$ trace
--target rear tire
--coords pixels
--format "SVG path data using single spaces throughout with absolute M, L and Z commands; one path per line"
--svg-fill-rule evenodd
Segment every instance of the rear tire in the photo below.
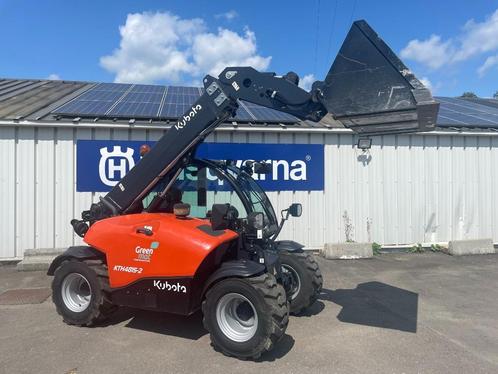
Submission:
M 290 313 L 294 315 L 298 314 L 316 302 L 322 289 L 323 279 L 318 264 L 312 254 L 301 252 L 292 252 L 282 251 L 279 254 L 281 264 L 284 271 L 289 273 L 293 281 L 293 287 L 290 293 Z
M 243 278 L 228 278 L 217 283 L 208 291 L 202 305 L 204 327 L 210 334 L 212 344 L 214 348 L 226 355 L 243 359 L 257 359 L 265 352 L 270 351 L 282 337 L 287 327 L 289 310 L 284 288 L 278 283 L 273 275 L 266 273 L 257 277 Z
M 71 325 L 86 326 L 90 326 L 103 321 L 109 317 L 118 307 L 110 303 L 109 294 L 110 289 L 109 285 L 107 267 L 101 260 L 87 260 L 81 261 L 76 259 L 72 259 L 62 263 L 55 272 L 52 284 L 52 299 L 56 307 L 57 313 L 62 316 L 64 322 Z

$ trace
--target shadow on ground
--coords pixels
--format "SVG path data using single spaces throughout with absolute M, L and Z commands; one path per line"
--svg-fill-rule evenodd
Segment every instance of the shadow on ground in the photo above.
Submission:
M 118 324 L 127 321 L 125 327 L 171 336 L 192 340 L 197 340 L 208 333 L 204 328 L 202 322 L 202 312 L 197 312 L 190 316 L 183 316 L 161 312 L 156 312 L 130 308 L 126 307 L 121 307 L 106 321 L 99 325 L 101 327 Z M 295 342 L 294 338 L 285 333 L 281 340 L 275 345 L 274 349 L 261 356 L 257 361 L 259 362 L 270 361 L 274 361 L 283 357 L 291 350 Z
M 202 315 L 199 311 L 190 316 L 183 316 L 172 314 L 136 309 L 125 307 L 121 307 L 113 314 L 111 318 L 99 326 L 115 325 L 127 321 L 125 327 L 176 337 L 193 340 L 197 340 L 208 333 L 203 327 L 202 322 Z
M 410 291 L 379 282 L 368 282 L 360 284 L 354 289 L 341 289 L 335 290 L 323 289 L 321 294 L 319 300 L 330 301 L 342 306 L 342 310 L 337 317 L 340 321 L 350 323 L 384 328 L 416 333 L 417 329 L 418 294 Z
M 360 284 L 354 289 L 341 289 L 335 290 L 323 289 L 317 302 L 300 314 L 300 317 L 311 317 L 322 312 L 325 307 L 324 301 L 332 302 L 343 307 L 337 318 L 343 322 L 392 329 L 415 333 L 417 328 L 418 294 L 380 282 L 368 282 Z M 171 314 L 122 307 L 110 319 L 101 326 L 114 325 L 126 322 L 125 326 L 129 328 L 192 340 L 197 340 L 207 334 L 202 323 L 202 314 L 198 312 L 188 317 Z M 292 336 L 285 334 L 272 351 L 265 354 L 258 361 L 275 361 L 285 356 L 293 347 L 295 342 Z
M 277 342 L 272 350 L 263 354 L 260 358 L 256 360 L 257 362 L 274 361 L 279 359 L 285 356 L 289 352 L 290 352 L 294 345 L 295 341 L 293 337 L 287 334 L 284 334 L 280 341 Z

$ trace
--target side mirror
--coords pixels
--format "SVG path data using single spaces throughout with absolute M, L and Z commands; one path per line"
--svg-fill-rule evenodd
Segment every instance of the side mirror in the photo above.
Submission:
M 254 167 L 255 162 L 251 160 L 248 160 L 244 162 L 243 165 L 241 165 L 240 169 L 246 172 L 247 174 L 252 175 L 254 171 L 253 165 Z
M 211 226 L 214 231 L 228 229 L 228 224 L 227 215 L 229 208 L 229 204 L 213 204 L 210 218 Z
M 288 209 L 289 214 L 294 217 L 300 217 L 302 214 L 302 204 L 298 203 L 292 203 Z
M 263 161 L 258 162 L 258 161 L 247 160 L 242 167 L 242 169 L 252 176 L 253 173 L 260 174 L 269 174 L 272 172 L 272 168 L 271 164 L 269 164 Z

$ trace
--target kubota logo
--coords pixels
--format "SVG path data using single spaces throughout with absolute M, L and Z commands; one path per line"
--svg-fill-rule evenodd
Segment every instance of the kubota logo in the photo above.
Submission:
M 199 104 L 196 105 L 191 107 L 191 111 L 186 115 L 185 115 L 180 119 L 178 121 L 176 125 L 175 124 L 175 129 L 178 130 L 183 129 L 196 115 L 202 108 L 203 107 Z
M 178 282 L 175 284 L 171 284 L 167 281 L 154 280 L 153 282 L 154 286 L 160 290 L 170 291 L 175 292 L 183 293 L 187 293 L 187 288 Z

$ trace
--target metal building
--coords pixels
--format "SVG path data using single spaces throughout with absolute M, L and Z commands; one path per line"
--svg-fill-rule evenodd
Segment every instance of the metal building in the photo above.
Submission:
M 308 247 L 317 248 L 328 242 L 355 241 L 373 241 L 383 244 L 405 244 L 443 242 L 453 239 L 492 237 L 494 242 L 498 242 L 498 197 L 495 192 L 498 184 L 498 100 L 468 100 L 449 98 L 437 98 L 442 103 L 437 131 L 426 134 L 373 137 L 373 147 L 365 153 L 355 147 L 356 137 L 329 118 L 318 124 L 244 120 L 235 120 L 218 128 L 207 141 L 229 143 L 285 144 L 289 154 L 293 152 L 292 144 L 324 144 L 323 191 L 273 191 L 268 193 L 278 212 L 293 202 L 303 203 L 303 217 L 288 221 L 281 236 L 301 242 Z M 5 80 L 0 81 L 0 259 L 21 259 L 24 251 L 31 248 L 63 248 L 82 241 L 73 232 L 69 222 L 98 199 L 100 192 L 76 192 L 77 140 L 127 140 L 149 141 L 158 139 L 170 125 L 169 121 L 155 121 L 142 118 L 82 117 L 59 116 L 53 111 L 93 87 L 92 83 L 35 80 Z

